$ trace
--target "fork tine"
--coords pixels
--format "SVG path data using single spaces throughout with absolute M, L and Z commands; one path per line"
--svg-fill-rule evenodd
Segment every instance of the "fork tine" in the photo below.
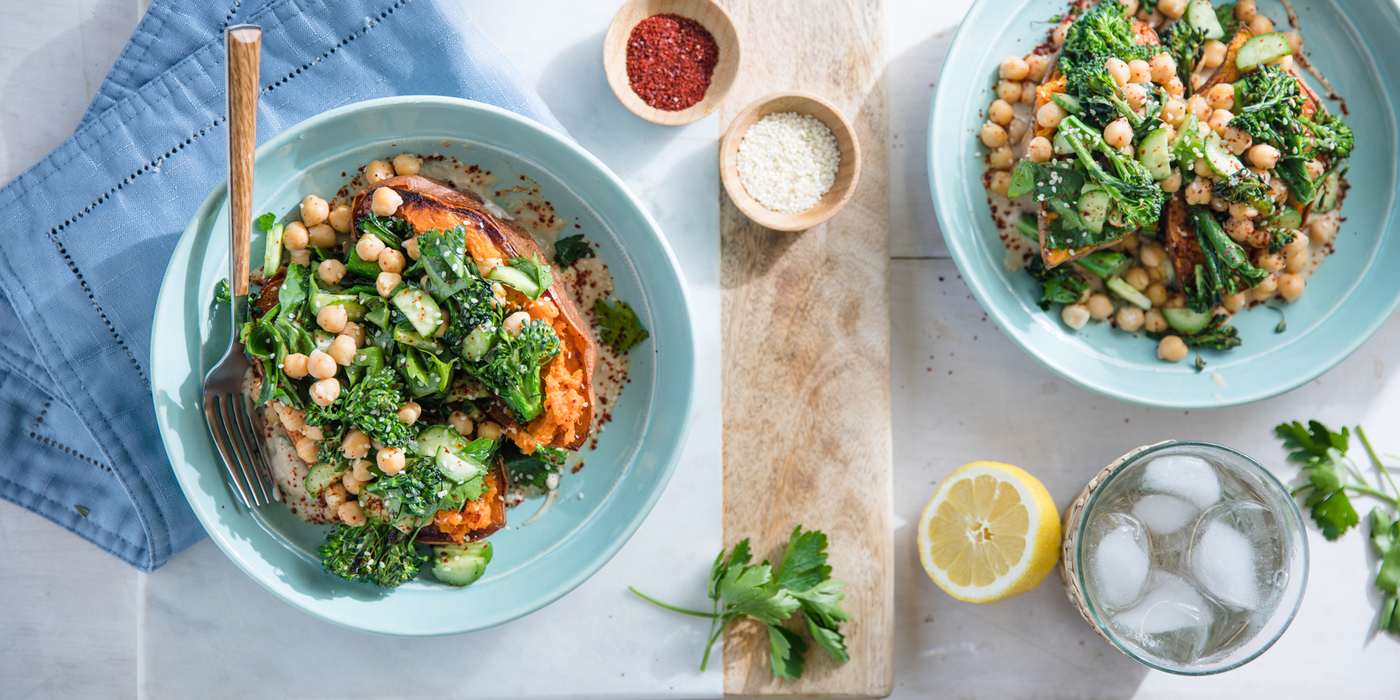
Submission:
M 224 429 L 224 425 L 219 397 L 207 395 L 204 398 L 206 421 L 210 431 L 230 479 L 233 483 L 236 491 L 245 506 L 251 507 L 249 497 L 244 487 L 244 482 L 240 477 L 235 467 L 235 462 Z
M 248 400 L 240 394 L 233 398 L 234 410 L 245 452 L 248 454 L 253 470 L 254 479 L 251 489 L 260 501 L 259 505 L 265 505 L 272 501 L 269 484 L 270 471 L 261 449 L 262 445 L 261 437 L 254 428 L 253 422 L 248 410 Z
M 248 507 L 253 508 L 262 505 L 257 493 L 253 486 L 255 470 L 249 457 L 245 454 L 246 446 L 242 438 L 242 429 L 237 423 L 235 404 L 238 399 L 238 394 L 225 394 L 219 398 L 224 417 L 224 426 L 228 434 L 231 450 L 236 457 L 239 471 L 243 479 L 242 484 L 247 490 L 249 496 Z

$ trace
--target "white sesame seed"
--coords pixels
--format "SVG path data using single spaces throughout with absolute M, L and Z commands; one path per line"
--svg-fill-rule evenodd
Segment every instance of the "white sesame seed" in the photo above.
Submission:
M 739 146 L 737 169 L 745 191 L 766 208 L 775 212 L 795 214 L 811 209 L 832 186 L 841 160 L 835 137 L 827 126 L 811 115 L 785 112 L 767 115 L 747 130 Z

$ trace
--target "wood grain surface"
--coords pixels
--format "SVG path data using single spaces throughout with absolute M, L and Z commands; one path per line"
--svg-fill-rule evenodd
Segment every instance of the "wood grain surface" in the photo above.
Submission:
M 261 30 L 252 25 L 240 25 L 228 29 L 226 35 L 226 83 L 228 130 L 228 149 L 231 249 L 231 278 L 233 296 L 246 296 L 248 292 L 249 254 L 254 161 L 259 83 Z
M 828 533 L 833 577 L 847 582 L 845 606 L 854 618 L 843 626 L 852 660 L 839 665 L 813 644 L 802 680 L 790 683 L 771 676 L 767 636 L 756 626 L 735 625 L 725 636 L 725 693 L 809 697 L 880 697 L 891 693 L 893 680 L 892 466 L 889 355 L 888 255 L 888 116 L 884 55 L 885 23 L 882 0 L 724 0 L 744 44 L 744 67 L 720 114 L 724 128 L 752 101 L 776 91 L 797 90 L 813 93 L 836 105 L 855 126 L 864 159 L 860 183 L 850 203 L 827 223 L 803 232 L 781 233 L 759 227 L 744 216 L 726 196 L 721 199 L 721 257 L 723 374 L 724 534 L 726 546 L 751 536 L 757 556 L 777 557 L 796 524 Z

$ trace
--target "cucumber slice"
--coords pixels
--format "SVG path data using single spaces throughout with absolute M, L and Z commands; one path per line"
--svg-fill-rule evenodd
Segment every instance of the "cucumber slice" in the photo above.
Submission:
M 280 268 L 283 246 L 283 238 L 284 226 L 279 223 L 266 232 L 265 243 L 265 259 L 263 268 L 265 277 L 270 277 Z
M 1186 19 L 1189 26 L 1200 30 L 1204 30 L 1206 39 L 1221 39 L 1226 34 L 1209 0 L 1193 0 L 1186 11 Z
M 1162 313 L 1169 326 L 1182 333 L 1189 334 L 1198 333 L 1207 327 L 1213 318 L 1212 311 L 1198 312 L 1188 308 L 1163 308 Z
M 1147 169 L 1154 179 L 1161 180 L 1171 176 L 1171 155 L 1170 140 L 1167 128 L 1163 127 L 1154 130 L 1147 135 L 1140 144 L 1138 159 Z
M 304 482 L 306 491 L 313 496 L 319 496 L 325 487 L 339 480 L 342 474 L 346 471 L 328 463 L 316 463 L 311 466 Z
M 425 456 L 435 456 L 443 446 L 454 451 L 460 451 L 465 450 L 468 444 L 467 440 L 452 427 L 445 425 L 434 425 L 427 428 L 415 438 L 415 446 L 414 450 L 417 454 Z
M 417 332 L 422 336 L 429 337 L 435 334 L 442 322 L 442 312 L 437 303 L 427 294 L 421 290 L 409 287 L 402 287 L 392 295 L 392 301 L 407 318 Z
M 426 338 L 401 324 L 394 329 L 394 337 L 395 341 L 437 354 L 442 352 L 444 348 L 443 344 L 432 338 Z
M 1297 230 L 1301 228 L 1302 222 L 1302 216 L 1299 211 L 1291 207 L 1285 206 L 1273 218 L 1270 223 L 1275 226 L 1288 229 Z
M 337 336 L 318 328 L 313 331 L 313 338 L 315 342 L 315 349 L 323 352 L 327 349 Z
M 1152 306 L 1150 299 L 1127 283 L 1119 277 L 1112 277 L 1105 282 L 1106 288 L 1126 301 L 1144 310 L 1149 310 Z
M 1320 188 L 1312 211 L 1319 213 L 1326 213 L 1335 209 L 1339 202 L 1341 191 L 1340 173 L 1334 169 L 1326 175 Z
M 537 297 L 542 291 L 537 283 L 526 274 L 507 265 L 498 265 L 488 274 L 488 279 L 501 282 L 514 288 L 532 299 Z
M 463 358 L 474 362 L 480 360 L 492 346 L 495 338 L 494 334 L 483 326 L 473 330 L 463 341 L 460 352 Z
M 1096 233 L 1102 232 L 1113 198 L 1106 191 L 1097 190 L 1083 194 L 1078 201 L 1077 209 L 1085 228 Z
M 1291 48 L 1286 37 L 1277 31 L 1254 36 L 1247 40 L 1237 52 L 1236 64 L 1241 72 L 1249 72 L 1261 65 L 1272 63 L 1286 56 L 1291 55 Z
M 1090 272 L 1102 278 L 1117 277 L 1130 268 L 1133 263 L 1132 259 L 1123 253 L 1106 250 L 1100 250 L 1085 256 L 1076 261 L 1081 266 Z
M 439 448 L 435 458 L 436 467 L 449 479 L 457 483 L 463 483 L 470 479 L 487 471 L 486 466 L 473 459 L 465 459 L 455 454 L 448 446 L 444 445 Z
M 1225 146 L 1221 137 L 1216 132 L 1212 131 L 1206 141 L 1206 159 L 1211 169 L 1218 175 L 1222 177 L 1227 177 L 1244 168 L 1242 164 Z
M 432 575 L 441 582 L 454 586 L 466 586 L 480 579 L 492 558 L 492 549 L 489 542 L 474 542 L 459 546 L 452 545 L 433 547 L 433 564 Z
M 1069 155 L 1075 153 L 1071 145 L 1061 132 L 1057 130 L 1052 140 L 1052 150 L 1055 155 Z
M 1039 241 L 1037 217 L 1033 214 L 1029 213 L 1025 213 L 1016 220 L 1015 227 L 1021 234 L 1031 240 Z
M 1051 96 L 1051 100 L 1068 112 L 1076 115 L 1082 111 L 1082 106 L 1079 99 L 1075 96 L 1064 93 L 1055 93 Z
M 311 303 L 312 314 L 319 314 L 321 310 L 329 306 L 336 305 L 342 306 L 346 310 L 348 320 L 357 321 L 363 319 L 368 310 L 364 305 L 359 302 L 358 295 L 350 294 L 333 294 L 321 292 L 312 294 Z

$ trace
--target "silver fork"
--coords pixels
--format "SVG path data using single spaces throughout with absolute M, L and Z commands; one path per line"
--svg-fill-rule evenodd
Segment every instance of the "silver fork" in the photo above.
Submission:
M 232 298 L 232 332 L 229 347 L 222 359 L 207 374 L 202 388 L 206 421 L 227 471 L 243 503 L 251 509 L 272 501 L 272 486 L 269 482 L 267 467 L 242 388 L 246 374 L 251 366 L 239 337 L 240 327 L 248 312 L 249 243 L 251 220 L 251 205 L 261 31 L 255 25 L 238 25 L 226 31 L 227 99 L 227 122 L 229 127 L 228 190 L 231 257 L 230 291 Z

